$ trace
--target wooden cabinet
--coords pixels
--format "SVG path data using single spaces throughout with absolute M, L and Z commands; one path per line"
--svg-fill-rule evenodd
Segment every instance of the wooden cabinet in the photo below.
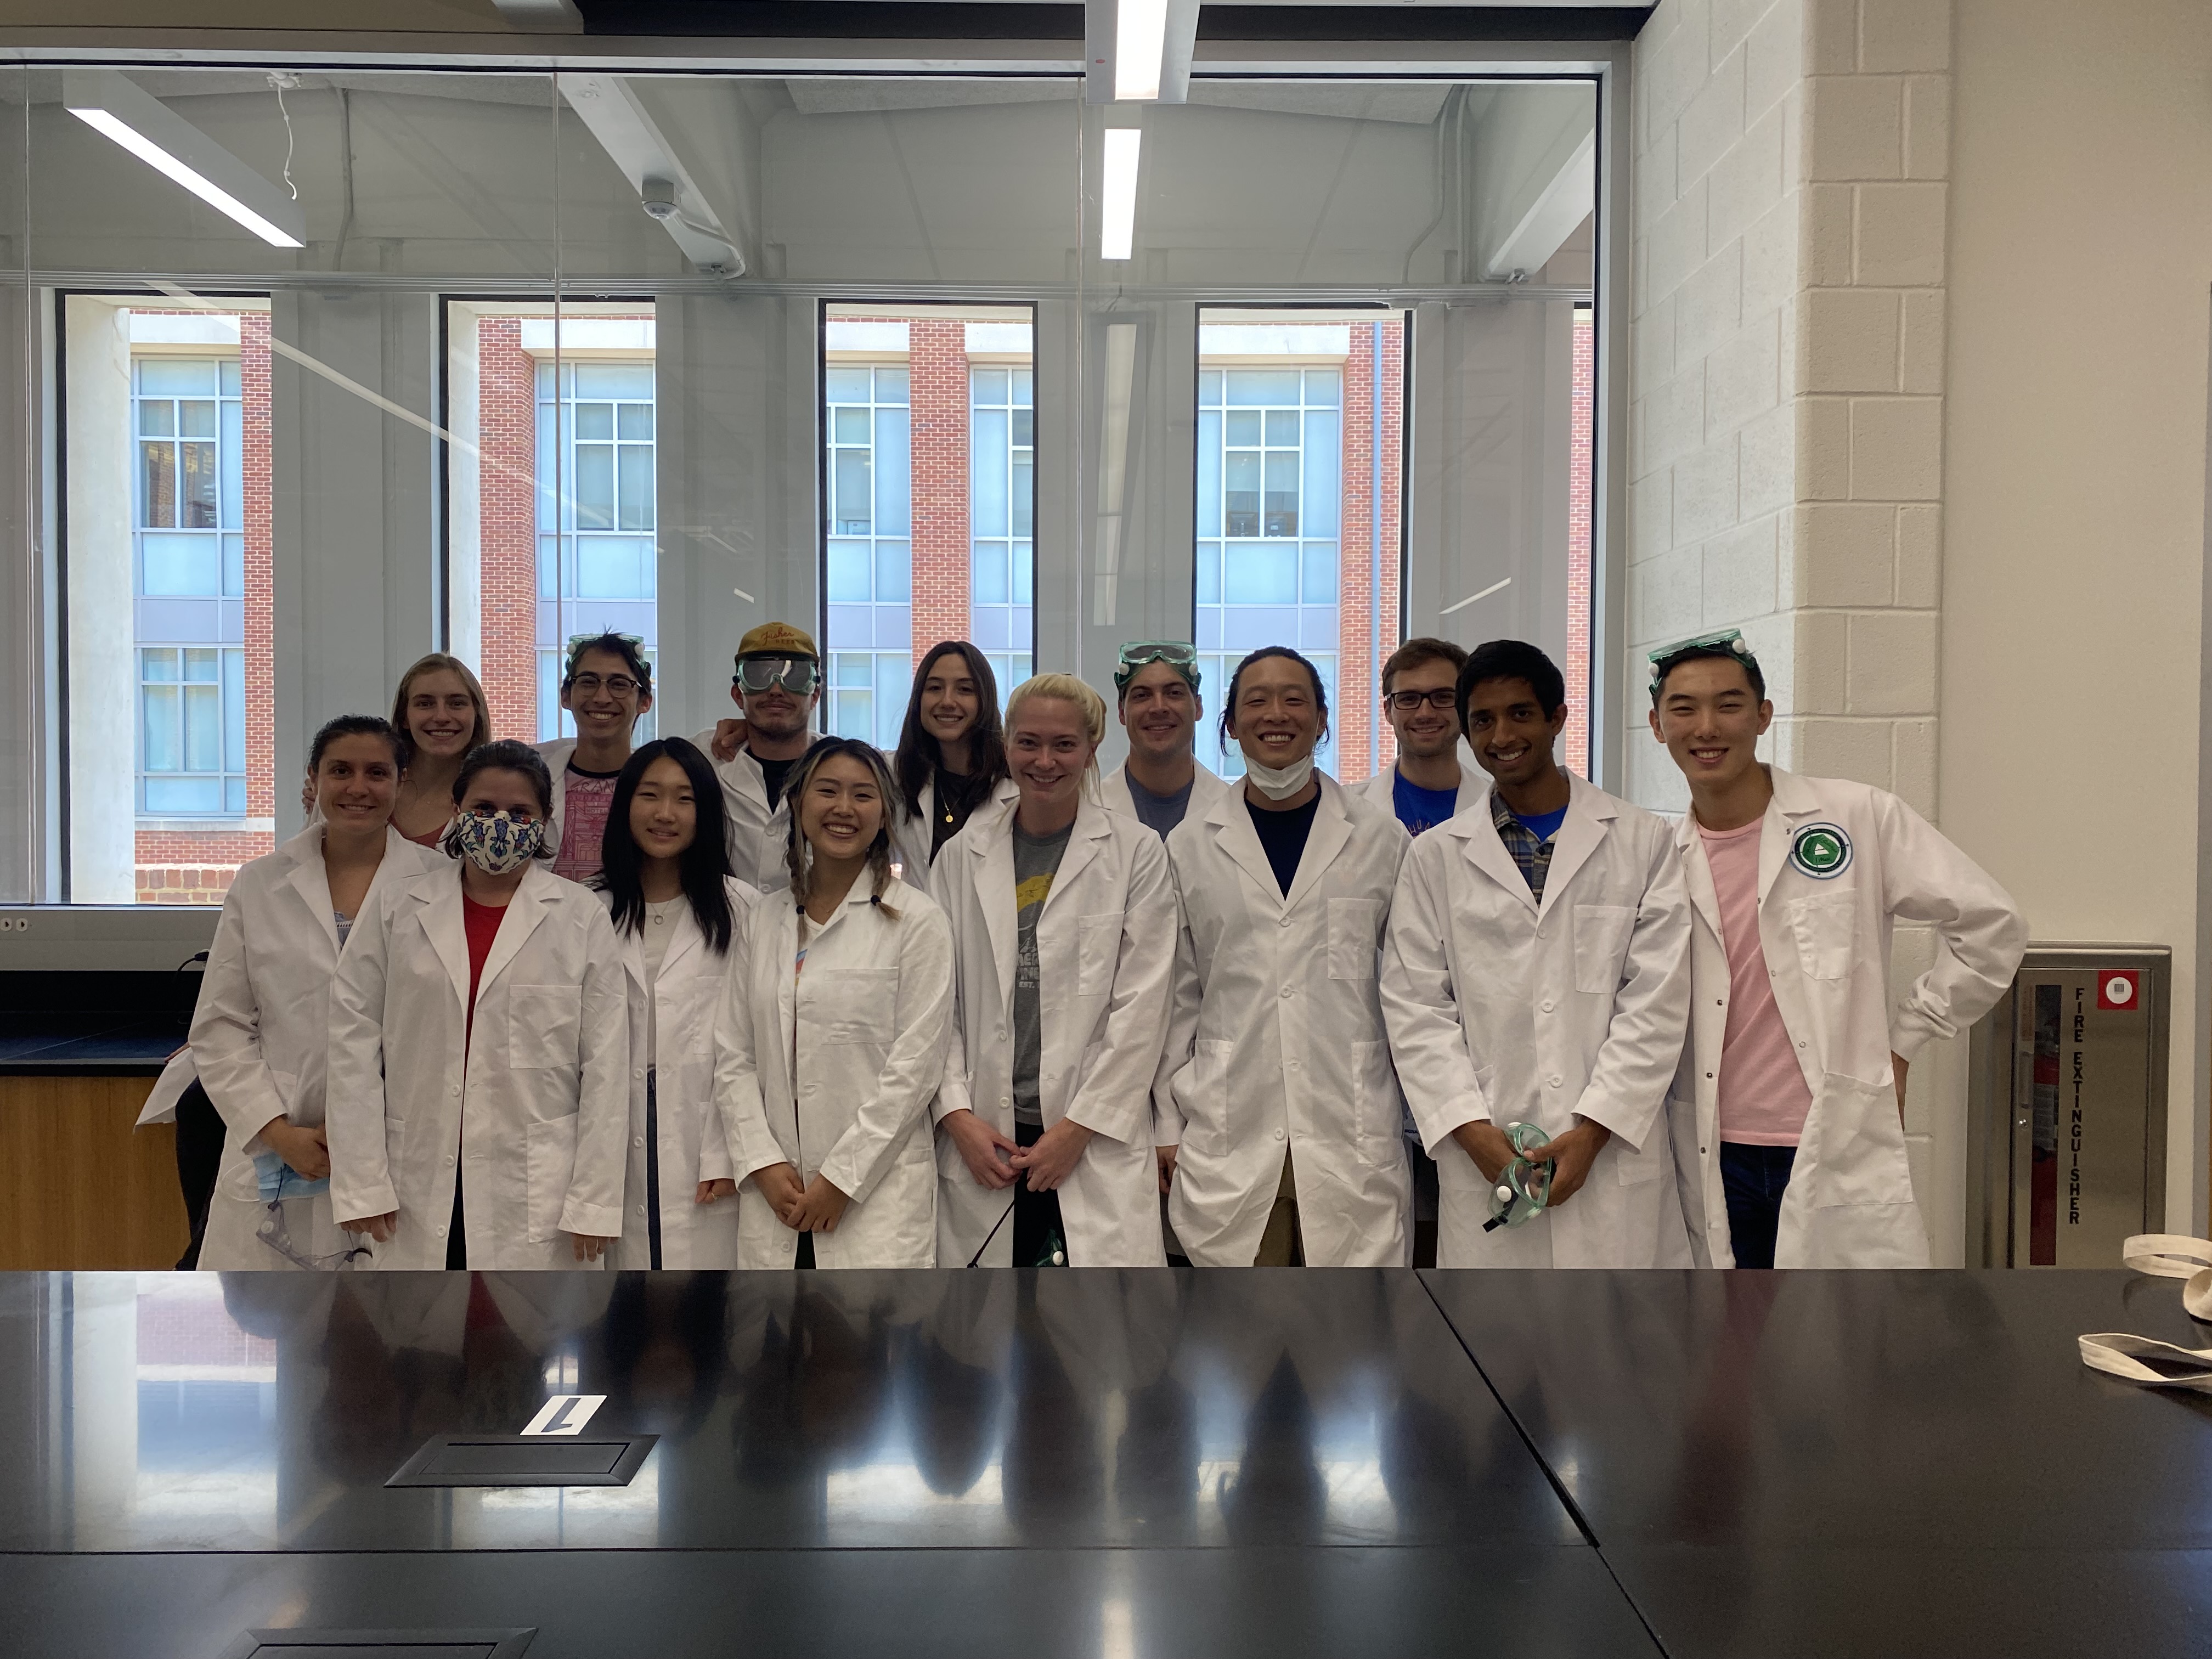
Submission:
M 172 1268 L 188 1246 L 189 1229 L 176 1171 L 173 1127 L 167 1124 L 133 1127 L 155 1079 L 150 1076 L 0 1075 L 0 1270 Z

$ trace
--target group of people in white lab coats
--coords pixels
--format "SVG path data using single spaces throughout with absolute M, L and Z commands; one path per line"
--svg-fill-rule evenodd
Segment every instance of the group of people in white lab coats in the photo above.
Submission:
M 1323 674 L 1289 647 L 1252 652 L 1220 690 L 1224 780 L 1194 758 L 1203 690 L 1195 649 L 1173 640 L 1126 645 L 1114 678 L 1128 759 L 1101 780 L 1109 704 L 1080 679 L 1048 672 L 1001 695 L 981 652 L 950 641 L 923 657 L 895 753 L 813 732 L 822 659 L 803 630 L 770 623 L 740 641 L 732 691 L 740 716 L 694 738 L 632 742 L 653 687 L 639 641 L 613 634 L 572 641 L 561 690 L 577 735 L 539 746 L 490 739 L 482 688 L 458 660 L 428 657 L 404 678 L 391 720 L 351 715 L 325 726 L 308 757 L 308 828 L 240 872 L 224 906 L 188 1054 L 228 1133 L 202 1267 L 617 1267 L 1256 1265 L 1905 1266 L 1928 1261 L 1901 1124 L 1906 1062 L 1986 1012 L 2018 965 L 2025 929 L 1999 887 L 1896 797 L 1863 785 L 1791 775 L 1756 757 L 1772 714 L 1756 659 L 1731 635 L 1654 653 L 1651 726 L 1687 778 L 1690 810 L 1673 826 L 1559 765 L 1568 702 L 1559 670 L 1531 645 L 1410 640 L 1383 667 L 1395 763 L 1355 790 L 1315 768 L 1330 718 Z M 1933 925 L 1936 964 L 1892 1003 L 1889 933 L 1897 919 Z M 1540 1172 L 1542 1206 L 1504 1205 Z

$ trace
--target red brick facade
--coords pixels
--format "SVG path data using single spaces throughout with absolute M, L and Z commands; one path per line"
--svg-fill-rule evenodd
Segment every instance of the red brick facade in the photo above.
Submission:
M 1395 736 L 1386 720 L 1378 720 L 1380 665 L 1401 641 L 1401 576 L 1405 332 L 1402 319 L 1395 316 L 1382 326 L 1380 433 L 1376 430 L 1377 367 L 1373 325 L 1352 325 L 1344 378 L 1343 497 L 1340 547 L 1338 707 L 1331 712 L 1340 776 L 1361 781 L 1395 762 Z M 1375 595 L 1372 547 L 1378 437 L 1380 444 L 1382 587 Z M 1375 656 L 1373 626 L 1379 607 L 1381 656 Z M 1370 753 L 1370 721 L 1379 727 L 1380 751 Z
M 478 322 L 479 569 L 481 647 L 477 667 L 491 715 L 492 736 L 534 741 L 538 738 L 537 610 L 536 396 L 536 362 L 522 349 L 520 317 L 485 317 Z
M 243 489 L 243 576 L 247 816 L 265 820 L 274 816 L 276 799 L 273 669 L 273 532 L 270 318 L 266 311 L 239 313 Z M 220 904 L 240 864 L 274 850 L 274 833 L 257 830 L 163 831 L 140 829 L 135 835 L 136 894 L 138 902 Z
M 969 471 L 969 380 L 964 320 L 912 320 L 908 323 L 910 396 L 912 539 L 912 649 L 916 664 L 928 649 L 941 641 L 969 637 L 970 589 Z
M 1592 311 L 1587 307 L 1575 309 L 1572 325 L 1570 446 L 1567 647 L 1564 672 L 1570 714 L 1559 759 L 1570 769 L 1587 776 L 1590 764 L 1590 689 L 1592 659 L 1592 502 L 1594 445 L 1594 332 Z

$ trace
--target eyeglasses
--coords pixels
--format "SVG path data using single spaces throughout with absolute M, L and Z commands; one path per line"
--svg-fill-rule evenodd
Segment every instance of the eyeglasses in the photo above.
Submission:
M 1395 691 L 1389 694 L 1389 703 L 1398 712 L 1411 713 L 1421 708 L 1424 704 L 1441 711 L 1450 712 L 1455 708 L 1456 687 L 1441 687 L 1425 691 L 1412 690 Z
M 640 683 L 626 675 L 617 674 L 603 678 L 596 673 L 586 672 L 572 676 L 568 683 L 569 691 L 588 697 L 604 690 L 618 698 L 627 697 L 641 690 Z
M 1176 641 L 1146 641 L 1127 642 L 1121 647 L 1115 679 L 1117 689 L 1125 685 L 1137 670 L 1155 662 L 1163 662 L 1175 669 L 1195 688 L 1200 678 L 1196 671 L 1198 654 L 1195 646 L 1188 642 Z
M 736 682 L 745 692 L 763 693 L 779 684 L 787 693 L 802 697 L 811 693 L 817 684 L 821 665 L 811 658 L 763 658 L 743 659 L 737 665 Z

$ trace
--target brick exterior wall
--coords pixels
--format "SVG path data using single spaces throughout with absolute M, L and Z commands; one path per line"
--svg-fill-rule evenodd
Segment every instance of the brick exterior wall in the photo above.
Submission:
M 969 471 L 969 374 L 966 352 L 966 323 L 960 320 L 908 321 L 910 387 L 912 606 L 913 660 L 918 664 L 928 648 L 946 639 L 968 638 L 970 592 Z
M 481 653 L 477 668 L 490 712 L 494 737 L 534 741 L 538 737 L 536 502 L 532 483 L 536 464 L 536 364 L 521 346 L 521 319 L 489 316 L 478 321 L 479 398 Z
M 1592 574 L 1592 489 L 1595 430 L 1594 416 L 1595 355 L 1593 312 L 1579 307 L 1573 314 L 1570 421 L 1567 651 L 1564 668 L 1569 712 L 1559 760 L 1570 769 L 1587 777 L 1590 764 L 1589 707 L 1591 666 Z
M 1340 547 L 1338 706 L 1331 711 L 1340 777 L 1361 781 L 1395 763 L 1395 738 L 1387 720 L 1377 720 L 1380 665 L 1402 640 L 1401 599 L 1404 366 L 1403 320 L 1393 318 L 1382 328 L 1380 433 L 1376 421 L 1377 366 L 1371 325 L 1353 324 L 1344 375 L 1343 497 Z M 1373 592 L 1371 538 L 1377 440 L 1381 444 L 1382 589 L 1379 597 Z M 1382 658 L 1374 655 L 1373 621 L 1380 605 Z M 1380 748 L 1370 751 L 1370 720 L 1379 727 Z
M 273 538 L 270 317 L 264 311 L 239 313 L 244 529 L 243 569 L 247 815 L 262 820 L 274 817 L 276 798 L 273 707 Z M 274 850 L 273 832 L 224 830 L 188 832 L 140 830 L 135 833 L 136 896 L 141 903 L 220 904 L 240 864 Z

